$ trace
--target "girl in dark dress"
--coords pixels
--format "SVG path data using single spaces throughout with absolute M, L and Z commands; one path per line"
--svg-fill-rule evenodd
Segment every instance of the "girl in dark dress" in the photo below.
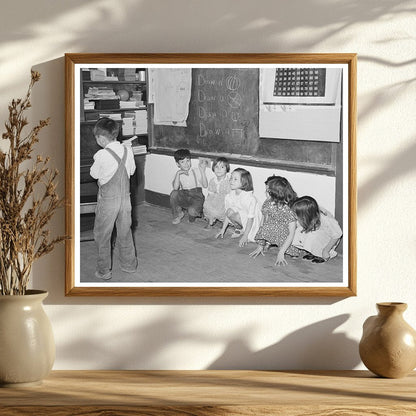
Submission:
M 285 177 L 273 176 L 266 181 L 266 190 L 268 197 L 263 204 L 262 209 L 262 223 L 255 238 L 258 247 L 249 255 L 254 258 L 260 254 L 264 255 L 265 251 L 272 245 L 276 245 L 279 249 L 275 265 L 286 265 L 287 262 L 284 257 L 285 253 L 293 257 L 298 257 L 300 253 L 298 248 L 291 245 L 295 231 L 297 218 L 290 208 L 291 203 L 295 200 L 297 196 L 292 187 Z

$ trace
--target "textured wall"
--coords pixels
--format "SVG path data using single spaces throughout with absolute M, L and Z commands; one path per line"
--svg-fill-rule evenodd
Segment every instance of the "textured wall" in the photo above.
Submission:
M 193 298 L 170 299 L 64 298 L 64 251 L 62 246 L 37 263 L 34 271 L 33 286 L 50 291 L 45 307 L 53 323 L 57 346 L 55 369 L 118 369 L 293 368 L 349 369 L 362 367 L 357 353 L 363 320 L 374 312 L 377 301 L 402 301 L 410 303 L 405 318 L 416 328 L 416 230 L 414 219 L 416 204 L 416 121 L 415 114 L 416 50 L 415 46 L 416 10 L 414 1 L 368 0 L 341 1 L 317 0 L 201 1 L 168 1 L 105 0 L 31 1 L 16 0 L 3 5 L 0 20 L 0 119 L 5 120 L 8 100 L 24 94 L 31 66 L 42 72 L 42 81 L 37 85 L 33 101 L 33 119 L 51 116 L 53 124 L 42 133 L 41 152 L 48 152 L 59 170 L 64 172 L 64 52 L 358 52 L 358 121 L 357 142 L 358 182 L 358 297 L 346 299 L 303 298 L 249 299 L 215 299 Z M 57 232 L 63 232 L 63 211 L 53 220 Z M 63 174 L 60 187 L 63 194 Z

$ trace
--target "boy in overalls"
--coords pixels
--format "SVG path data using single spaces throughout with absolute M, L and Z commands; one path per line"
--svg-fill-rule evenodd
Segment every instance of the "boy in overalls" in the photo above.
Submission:
M 99 146 L 103 148 L 94 154 L 94 162 L 90 169 L 90 174 L 93 178 L 98 180 L 99 191 L 98 192 L 94 226 L 94 237 L 98 250 L 97 269 L 94 276 L 108 281 L 112 276 L 112 261 L 111 238 L 115 225 L 117 233 L 116 242 L 118 248 L 121 271 L 132 273 L 136 271 L 138 263 L 131 228 L 131 222 L 130 177 L 135 171 L 136 167 L 131 146 L 122 144 L 116 140 L 119 133 L 119 124 L 114 120 L 107 118 L 101 118 L 94 126 L 93 133 Z
M 202 189 L 207 187 L 208 183 L 205 171 L 207 164 L 200 160 L 198 169 L 192 168 L 190 151 L 187 149 L 179 149 L 174 154 L 175 161 L 179 169 L 176 173 L 172 182 L 173 189 L 170 195 L 170 202 L 173 218 L 172 223 L 175 225 L 179 224 L 184 215 L 183 209 L 187 209 L 189 222 L 194 222 L 196 217 L 202 216 L 203 206 L 205 198 Z

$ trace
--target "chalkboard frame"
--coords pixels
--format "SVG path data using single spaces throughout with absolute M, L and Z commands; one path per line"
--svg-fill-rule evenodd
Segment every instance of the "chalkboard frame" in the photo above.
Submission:
M 317 296 L 340 297 L 355 296 L 357 292 L 356 271 L 356 64 L 357 58 L 355 53 L 313 54 L 90 54 L 65 54 L 66 154 L 65 181 L 66 214 L 66 232 L 69 237 L 66 243 L 66 262 L 65 295 L 70 296 L 230 296 Z M 77 195 L 79 187 L 75 182 L 76 175 L 75 170 L 79 156 L 75 153 L 76 127 L 77 114 L 80 110 L 79 102 L 75 101 L 76 89 L 80 87 L 75 84 L 76 71 L 79 66 L 92 64 L 100 65 L 129 64 L 143 65 L 148 64 L 185 64 L 191 66 L 195 64 L 302 64 L 343 64 L 348 68 L 347 83 L 343 86 L 347 88 L 348 106 L 346 113 L 348 134 L 344 136 L 343 148 L 346 153 L 344 157 L 348 166 L 344 170 L 348 173 L 341 181 L 341 187 L 346 183 L 348 188 L 345 194 L 349 200 L 342 202 L 346 208 L 348 239 L 343 243 L 348 247 L 347 269 L 342 284 L 318 284 L 313 282 L 301 285 L 279 284 L 260 285 L 255 283 L 248 285 L 231 284 L 221 285 L 197 285 L 187 284 L 172 287 L 168 284 L 155 287 L 151 285 L 140 285 L 106 284 L 80 285 L 76 265 L 78 261 L 75 242 L 80 238 L 76 231 Z M 301 167 L 279 161 L 276 166 L 289 170 L 304 170 L 320 174 L 337 176 L 336 167 L 324 168 L 317 166 L 307 166 Z M 159 149 L 150 143 L 150 152 L 171 154 L 171 149 Z M 245 160 L 245 164 L 262 164 L 267 167 L 269 160 Z M 242 158 L 234 158 L 240 162 Z

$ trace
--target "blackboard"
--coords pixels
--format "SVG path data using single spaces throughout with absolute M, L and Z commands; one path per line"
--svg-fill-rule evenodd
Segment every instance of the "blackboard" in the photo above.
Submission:
M 191 99 L 186 127 L 175 126 L 153 125 L 150 134 L 150 152 L 171 154 L 175 149 L 188 148 L 194 156 L 226 156 L 233 162 L 242 161 L 247 164 L 251 164 L 320 172 L 331 174 L 335 172 L 335 144 L 325 142 L 294 140 L 286 140 L 259 137 L 259 68 L 192 68 Z

